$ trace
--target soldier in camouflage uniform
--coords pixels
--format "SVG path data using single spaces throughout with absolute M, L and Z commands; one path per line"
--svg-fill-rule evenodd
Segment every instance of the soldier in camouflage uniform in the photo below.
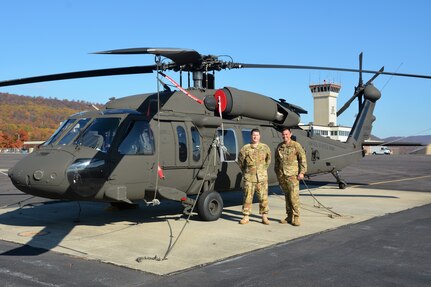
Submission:
M 300 226 L 299 216 L 300 214 L 299 205 L 300 207 L 299 196 L 299 180 L 303 179 L 307 169 L 306 155 L 301 145 L 295 141 L 291 139 L 291 131 L 288 129 L 284 129 L 282 133 L 283 142 L 278 145 L 275 152 L 275 165 L 274 169 L 281 187 L 285 195 L 286 205 L 286 211 L 287 217 L 279 222 L 283 224 L 289 223 L 295 226 Z
M 240 224 L 245 224 L 249 222 L 249 217 L 251 211 L 254 193 L 256 192 L 259 200 L 259 213 L 262 214 L 262 223 L 268 225 L 269 223 L 267 215 L 269 210 L 268 205 L 268 177 L 267 170 L 271 161 L 271 152 L 269 148 L 266 144 L 260 143 L 260 131 L 254 128 L 251 132 L 251 143 L 243 146 L 240 151 L 238 161 L 241 170 L 243 174 L 243 184 L 244 194 L 243 213 L 244 217 L 241 219 Z

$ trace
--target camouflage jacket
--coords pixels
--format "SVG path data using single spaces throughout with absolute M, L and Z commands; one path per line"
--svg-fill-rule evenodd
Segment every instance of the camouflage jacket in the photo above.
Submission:
M 262 143 L 258 143 L 254 148 L 251 144 L 247 144 L 241 148 L 239 155 L 238 162 L 243 175 L 244 180 L 252 182 L 262 182 L 268 180 L 268 175 L 267 170 L 270 164 L 271 160 L 271 153 L 270 149 L 267 145 Z
M 305 174 L 307 170 L 307 164 L 305 152 L 301 145 L 295 141 L 291 140 L 288 145 L 283 142 L 278 145 L 275 152 L 275 164 L 274 169 L 278 179 L 281 176 L 295 176 L 300 173 Z

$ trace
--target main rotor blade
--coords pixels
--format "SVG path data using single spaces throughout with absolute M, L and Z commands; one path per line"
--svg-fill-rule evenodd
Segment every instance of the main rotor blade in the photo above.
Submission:
M 375 73 L 375 75 L 373 75 L 373 77 L 369 79 L 365 85 L 366 86 L 371 83 L 380 75 L 385 73 L 384 70 L 384 65 L 380 70 Z
M 41 82 L 71 79 L 84 78 L 104 76 L 122 75 L 135 74 L 150 73 L 157 69 L 157 67 L 153 65 L 149 66 L 138 66 L 128 67 L 114 68 L 82 71 L 65 73 L 55 74 L 40 76 L 25 78 L 4 81 L 0 82 L 0 87 L 25 84 Z
M 196 51 L 191 49 L 171 48 L 130 48 L 128 49 L 120 49 L 97 52 L 93 54 L 149 54 L 160 55 L 170 59 L 176 63 L 180 65 L 187 64 L 191 64 L 198 63 L 202 61 L 202 55 Z
M 361 52 L 359 56 L 359 76 L 358 87 L 362 86 L 363 85 L 362 74 L 362 67 L 363 57 L 363 53 Z
M 372 74 L 379 73 L 379 71 L 369 70 L 364 70 L 344 68 L 330 67 L 313 66 L 293 65 L 284 65 L 262 64 L 254 64 L 238 63 L 234 63 L 231 65 L 235 68 L 271 68 L 290 69 L 294 69 L 317 70 L 341 71 L 348 72 L 359 72 Z M 379 74 L 387 75 L 407 77 L 413 77 L 420 78 L 431 79 L 431 76 L 427 75 L 410 74 L 402 73 L 386 72 L 382 72 Z
M 363 56 L 363 52 L 361 52 L 359 56 L 359 77 L 357 89 L 359 89 L 363 86 L 362 69 Z M 362 104 L 362 95 L 358 95 L 358 112 L 361 108 Z

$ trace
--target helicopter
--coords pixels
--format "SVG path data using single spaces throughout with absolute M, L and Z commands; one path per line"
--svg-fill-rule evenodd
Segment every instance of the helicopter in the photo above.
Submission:
M 220 192 L 241 189 L 242 176 L 237 160 L 240 147 L 250 142 L 251 130 L 258 127 L 262 139 L 273 151 L 281 141 L 280 131 L 290 127 L 293 136 L 305 149 L 308 166 L 307 177 L 323 173 L 332 173 L 341 189 L 346 188 L 347 183 L 338 172 L 348 165 L 361 159 L 365 154 L 362 143 L 370 136 L 374 120 L 373 111 L 382 93 L 371 84 L 378 75 L 385 75 L 426 78 L 431 76 L 385 72 L 383 67 L 378 71 L 362 70 L 362 52 L 359 58 L 359 69 L 307 66 L 237 63 L 232 61 L 223 61 L 219 56 L 199 54 L 196 50 L 172 48 L 132 48 L 97 52 L 94 54 L 150 54 L 155 56 L 155 63 L 151 65 L 81 71 L 2 81 L 0 87 L 48 81 L 119 75 L 155 73 L 164 90 L 118 98 L 111 98 L 102 109 L 81 112 L 71 116 L 63 122 L 50 138 L 37 149 L 22 159 L 8 171 L 8 175 L 16 188 L 30 195 L 53 199 L 109 202 L 115 206 L 128 206 L 143 200 L 150 204 L 159 204 L 161 200 L 171 200 L 182 203 L 185 213 L 193 212 L 196 205 L 199 217 L 205 221 L 215 221 L 222 215 L 223 201 Z M 358 100 L 359 112 L 346 142 L 333 140 L 300 128 L 300 115 L 308 112 L 302 108 L 282 99 L 276 100 L 264 95 L 231 87 L 215 88 L 215 73 L 222 70 L 244 68 L 277 69 L 303 69 L 359 72 L 359 81 L 353 95 L 338 112 L 337 116 L 346 110 L 354 100 Z M 278 184 L 272 163 L 268 170 L 268 182 L 270 186 Z M 166 75 L 166 71 L 180 72 L 180 84 Z M 183 72 L 188 74 L 189 88 L 182 88 Z M 364 84 L 362 78 L 362 73 L 375 74 Z M 169 81 L 178 89 L 173 91 L 162 79 Z M 194 84 L 190 88 L 190 74 Z

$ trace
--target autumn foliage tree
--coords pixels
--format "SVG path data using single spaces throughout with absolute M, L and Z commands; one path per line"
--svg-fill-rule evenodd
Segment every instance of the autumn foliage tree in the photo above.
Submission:
M 83 110 L 89 110 L 92 103 L 81 101 L 73 101 L 39 97 L 22 96 L 4 93 L 0 93 L 0 148 L 23 148 L 23 142 L 28 140 L 39 141 L 47 140 L 54 131 L 58 128 L 59 124 L 69 116 Z M 96 106 L 101 107 L 101 105 L 95 104 Z

